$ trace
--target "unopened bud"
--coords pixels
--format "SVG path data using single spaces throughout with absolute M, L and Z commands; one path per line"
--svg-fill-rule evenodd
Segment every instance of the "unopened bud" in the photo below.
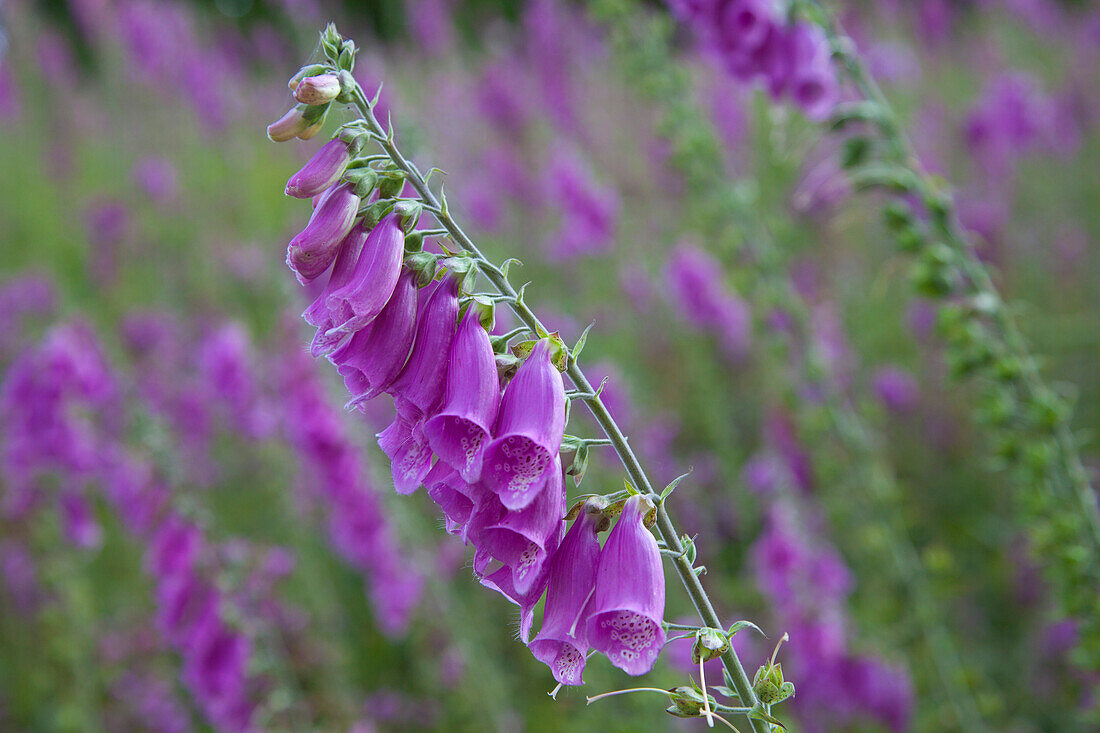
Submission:
M 291 92 L 295 92 L 300 82 L 305 78 L 323 74 L 329 67 L 322 64 L 311 64 L 302 67 L 288 82 L 288 87 Z
M 327 73 L 303 78 L 295 89 L 295 97 L 299 102 L 310 105 L 317 105 L 329 103 L 341 94 L 341 85 L 339 77 L 335 74 Z
M 309 129 L 311 122 L 305 118 L 306 105 L 297 105 L 278 120 L 267 127 L 267 135 L 272 141 L 279 142 L 289 141 Z
M 411 233 L 419 221 L 422 210 L 422 206 L 419 202 L 405 200 L 397 203 L 394 207 L 394 212 L 399 216 L 402 227 L 406 233 Z

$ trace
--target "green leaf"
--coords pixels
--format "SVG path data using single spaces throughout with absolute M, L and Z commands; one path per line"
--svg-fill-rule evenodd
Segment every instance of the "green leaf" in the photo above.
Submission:
M 746 620 L 740 620 L 731 625 L 731 626 L 726 634 L 731 637 L 735 635 L 746 628 L 750 628 L 755 630 L 766 638 L 766 634 L 755 624 Z
M 749 717 L 767 722 L 786 730 L 785 725 L 779 720 L 764 710 L 762 704 L 758 703 L 748 714 Z
M 693 468 L 689 468 L 689 471 L 676 478 L 664 488 L 660 495 L 662 501 L 674 491 L 681 481 L 692 473 Z
M 593 320 L 583 331 L 570 353 L 570 362 L 576 364 L 582 351 L 585 347 L 588 335 L 595 324 Z
M 728 698 L 740 699 L 740 695 L 734 690 L 724 685 L 710 685 L 709 688 Z

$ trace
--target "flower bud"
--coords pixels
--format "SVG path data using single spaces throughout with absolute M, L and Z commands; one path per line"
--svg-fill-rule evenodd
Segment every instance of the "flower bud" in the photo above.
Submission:
M 288 141 L 302 133 L 310 127 L 310 121 L 306 119 L 304 114 L 306 107 L 302 105 L 297 105 L 278 120 L 267 127 L 267 135 L 273 142 L 283 142 Z
M 339 77 L 335 74 L 329 73 L 303 78 L 298 84 L 295 90 L 295 97 L 299 102 L 309 105 L 320 105 L 333 101 L 341 92 L 341 85 Z
M 285 189 L 285 194 L 298 198 L 309 198 L 322 192 L 336 183 L 343 174 L 350 159 L 347 145 L 339 140 L 332 140 L 320 148 L 301 169 L 290 178 Z M 360 198 L 366 197 L 357 188 L 355 192 Z
M 300 83 L 304 78 L 318 75 L 324 73 L 328 67 L 322 64 L 311 64 L 302 67 L 288 82 L 288 87 L 291 92 L 295 91 Z

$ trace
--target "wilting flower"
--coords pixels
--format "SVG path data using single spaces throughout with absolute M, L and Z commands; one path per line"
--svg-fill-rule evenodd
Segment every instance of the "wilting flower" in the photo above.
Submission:
M 528 646 L 534 657 L 549 666 L 556 680 L 565 685 L 583 685 L 582 676 L 589 647 L 586 618 L 582 615 L 595 583 L 600 549 L 597 533 L 605 519 L 603 512 L 591 504 L 587 504 L 566 535 L 550 563 L 542 630 Z
M 371 324 L 358 332 L 329 355 L 330 361 L 336 366 L 353 398 L 352 404 L 369 400 L 388 389 L 404 367 L 413 344 L 416 327 L 417 293 L 414 273 L 407 270 L 402 274 L 385 306 Z
M 439 413 L 425 424 L 424 431 L 434 452 L 444 461 L 456 469 L 465 481 L 477 481 L 480 477 L 483 452 L 497 414 L 501 394 L 493 349 L 487 333 L 479 321 L 478 309 L 471 304 L 451 346 L 450 363 L 447 374 L 444 403 Z
M 287 264 L 297 275 L 300 282 L 304 284 L 311 281 L 323 273 L 334 262 L 339 246 L 354 225 L 360 201 L 348 183 L 331 189 L 314 211 L 307 225 L 288 245 Z
M 321 193 L 338 182 L 350 160 L 350 156 L 347 145 L 339 139 L 334 139 L 320 148 L 301 169 L 288 180 L 285 190 L 285 194 L 298 198 L 308 198 Z
M 600 555 L 594 592 L 589 609 L 587 632 L 589 644 L 598 651 L 605 654 L 614 665 L 631 675 L 641 675 L 650 671 L 665 642 L 665 633 L 662 625 L 664 608 L 665 592 L 660 553 L 655 539 L 642 523 L 650 505 L 642 496 L 632 496 L 625 504 L 621 517 L 609 536 Z
M 498 495 L 505 507 L 512 510 L 521 509 L 534 499 L 546 478 L 560 447 L 564 429 L 565 392 L 561 376 L 550 360 L 549 339 L 543 339 L 538 342 L 505 391 L 501 404 L 495 433 L 498 437 L 486 448 L 483 461 L 482 478 Z

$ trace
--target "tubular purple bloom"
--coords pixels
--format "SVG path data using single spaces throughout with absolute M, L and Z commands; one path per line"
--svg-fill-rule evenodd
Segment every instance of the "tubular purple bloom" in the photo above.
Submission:
M 549 339 L 541 339 L 519 369 L 503 395 L 495 432 L 497 437 L 484 451 L 482 478 L 499 496 L 504 506 L 511 510 L 521 509 L 532 501 L 541 487 L 559 451 L 564 428 L 565 394 L 561 376 L 550 360 Z
M 563 523 L 562 518 L 566 513 L 564 485 L 559 458 L 538 495 L 523 511 L 505 512 L 498 522 L 482 530 L 477 540 L 479 547 L 511 569 L 513 588 L 520 594 L 527 593 L 542 573 L 543 567 L 559 541 Z
M 422 316 L 419 320 L 411 354 L 407 363 L 388 391 L 395 396 L 395 403 L 400 411 L 404 411 L 409 420 L 418 421 L 435 410 L 443 396 L 444 383 L 452 342 L 454 338 L 459 305 L 457 296 L 459 285 L 457 278 L 448 275 L 427 298 Z
M 724 50 L 744 54 L 753 52 L 763 44 L 767 37 L 772 21 L 767 5 L 760 0 L 733 0 L 727 2 L 717 11 L 718 33 L 718 43 Z
M 417 292 L 414 274 L 406 269 L 402 274 L 384 308 L 370 325 L 357 333 L 338 348 L 328 358 L 336 366 L 353 398 L 350 404 L 357 404 L 373 398 L 387 389 L 403 369 L 412 347 L 416 328 Z
M 811 120 L 821 121 L 830 114 L 837 101 L 838 87 L 832 67 L 828 41 L 820 28 L 799 22 L 790 33 L 790 55 L 792 67 L 788 84 L 789 93 Z
M 574 522 L 550 562 L 548 574 L 548 586 L 542 628 L 529 647 L 534 657 L 549 666 L 556 680 L 563 685 L 583 685 L 582 676 L 589 647 L 584 611 L 595 584 L 600 548 L 597 533 L 604 518 L 603 512 L 587 504 L 584 510 Z
M 491 492 L 480 483 L 471 484 L 462 479 L 458 472 L 443 461 L 437 461 L 423 482 L 430 497 L 441 507 L 448 522 L 448 532 L 452 534 L 461 533 L 466 542 L 466 527 L 476 507 L 484 501 L 487 496 L 493 496 Z
M 404 236 L 397 215 L 391 214 L 384 218 L 372 229 L 346 282 L 326 296 L 325 306 L 328 311 L 328 322 L 332 324 L 325 334 L 325 340 L 334 339 L 333 343 L 371 323 L 384 307 L 391 295 L 399 277 L 404 249 Z
M 333 139 L 320 148 L 301 169 L 288 180 L 285 190 L 285 194 L 298 198 L 309 198 L 324 191 L 337 183 L 344 172 L 350 160 L 350 156 L 347 145 L 339 139 Z
M 354 224 L 360 201 L 349 184 L 337 186 L 315 209 L 306 227 L 288 245 L 287 264 L 296 274 L 302 284 L 308 283 L 323 273 L 334 261 L 339 246 Z
M 469 482 L 477 481 L 480 477 L 483 452 L 496 417 L 501 395 L 494 353 L 488 335 L 479 322 L 477 309 L 470 305 L 451 346 L 449 367 L 447 373 L 444 404 L 439 413 L 425 424 L 424 431 L 434 452 L 444 461 L 459 471 L 463 479 Z
M 431 469 L 432 452 L 421 431 L 415 429 L 417 425 L 399 412 L 395 417 L 392 423 L 377 436 L 379 445 L 383 451 L 391 459 L 391 469 L 396 491 L 404 495 L 412 494 L 422 483 Z
M 664 578 L 659 550 L 655 539 L 642 523 L 649 504 L 642 496 L 632 496 L 626 503 L 619 521 L 608 537 L 600 556 L 587 624 L 588 642 L 598 651 L 605 654 L 613 664 L 629 674 L 637 676 L 650 671 L 665 642 L 665 633 L 662 625 L 665 599 Z
M 325 104 L 335 99 L 341 93 L 341 86 L 339 78 L 336 74 L 322 74 L 316 76 L 308 77 L 301 80 L 295 88 L 295 98 L 303 104 L 314 105 Z
M 328 353 L 339 343 L 339 339 L 330 339 L 325 336 L 332 326 L 332 321 L 326 303 L 329 295 L 347 283 L 369 236 L 368 232 L 362 227 L 353 227 L 341 244 L 326 287 L 302 315 L 305 321 L 318 329 L 311 343 L 310 351 L 314 358 Z

